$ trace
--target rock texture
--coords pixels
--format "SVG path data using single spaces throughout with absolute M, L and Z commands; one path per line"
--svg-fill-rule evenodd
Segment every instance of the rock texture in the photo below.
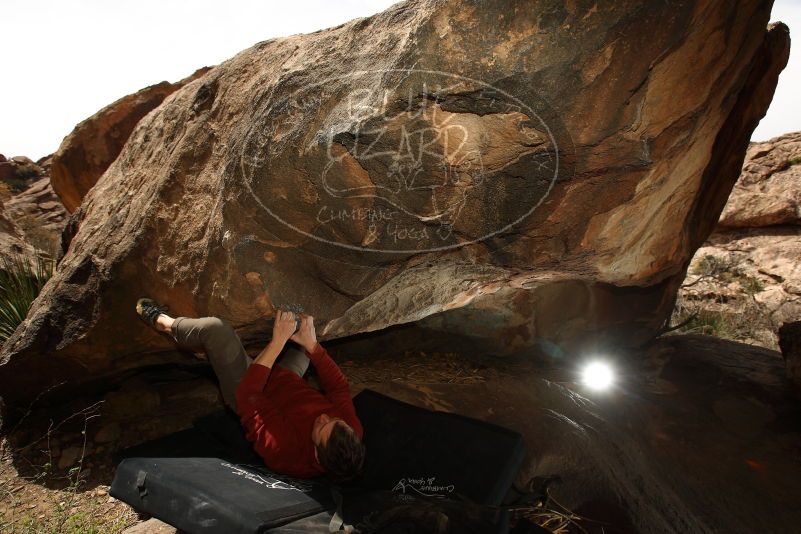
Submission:
M 455 412 L 513 428 L 523 434 L 529 450 L 517 482 L 521 485 L 534 476 L 560 476 L 563 482 L 552 493 L 558 502 L 574 511 L 588 510 L 586 516 L 604 521 L 595 515 L 599 510 L 621 510 L 635 528 L 626 531 L 614 522 L 607 532 L 672 533 L 714 533 L 790 532 L 796 530 L 801 511 L 795 504 L 801 492 L 801 468 L 797 461 L 801 432 L 801 411 L 785 378 L 781 356 L 775 351 L 705 336 L 669 336 L 656 341 L 646 353 L 629 354 L 629 363 L 617 390 L 598 395 L 582 388 L 571 374 L 545 377 L 542 371 L 469 384 L 435 384 L 418 388 L 388 380 L 368 386 L 397 398 L 432 409 Z
M 92 116 L 78 124 L 69 135 L 64 138 L 57 152 L 53 155 L 51 176 L 53 187 L 66 208 L 71 213 L 77 208 L 88 191 L 117 157 L 137 124 L 146 115 L 161 104 L 165 98 L 188 83 L 204 75 L 211 67 L 204 67 L 176 83 L 163 82 L 149 86 L 133 94 L 123 97 L 102 109 Z
M 60 251 L 61 243 L 61 234 L 66 222 L 67 214 L 63 205 L 52 189 L 49 177 L 44 176 L 32 184 L 29 188 L 14 196 L 5 203 L 5 208 L 8 214 L 20 228 L 26 241 L 38 249 L 56 257 Z
M 383 13 L 323 31 L 260 42 L 171 94 L 137 125 L 121 152 L 72 214 L 77 231 L 55 275 L 35 303 L 27 319 L 3 347 L 0 378 L 6 403 L 15 404 L 58 381 L 72 385 L 141 365 L 170 362 L 169 341 L 135 322 L 133 307 L 139 295 L 157 296 L 179 315 L 219 315 L 231 321 L 247 341 L 268 334 L 275 307 L 301 306 L 316 317 L 321 339 L 334 339 L 447 313 L 455 315 L 437 319 L 443 329 L 490 335 L 500 345 L 533 346 L 546 342 L 570 353 L 582 343 L 641 343 L 664 325 L 691 256 L 712 230 L 738 176 L 751 132 L 765 112 L 789 53 L 789 32 L 783 24 L 767 27 L 772 2 L 701 0 L 648 4 L 627 0 L 605 7 L 549 1 L 417 0 L 396 4 Z
M 46 169 L 24 156 L 17 156 L 7 159 L 3 156 L 0 160 L 0 200 L 5 200 L 10 196 L 18 193 L 26 189 L 36 181 L 46 174 Z M 43 158 L 40 162 L 47 164 L 47 158 Z
M 0 154 L 0 165 L 6 165 L 9 171 L 8 176 L 0 176 L 0 254 L 5 257 L 18 254 L 32 259 L 35 254 L 44 252 L 55 257 L 61 252 L 61 235 L 66 222 L 66 211 L 50 185 L 49 173 L 51 156 L 45 156 L 34 163 L 31 159 L 24 156 L 16 156 L 8 160 Z
M 763 227 L 779 225 L 801 225 L 801 131 L 784 135 L 766 142 L 752 143 L 749 147 L 741 176 L 735 186 L 719 221 L 719 226 L 736 228 L 751 227 Z
M 175 528 L 155 518 L 151 518 L 143 522 L 139 523 L 124 530 L 121 534 L 177 534 L 178 532 Z
M 688 309 L 705 310 L 731 325 L 725 336 L 778 349 L 776 333 L 782 323 L 801 319 L 801 219 L 799 215 L 801 195 L 801 133 L 789 133 L 766 142 L 752 143 L 748 150 L 742 173 L 722 214 L 719 226 L 695 255 L 680 300 L 686 302 Z
M 24 240 L 24 235 L 22 231 L 8 214 L 4 206 L 0 201 L 0 256 L 5 258 L 17 255 L 22 255 L 26 256 L 33 253 L 34 249 L 29 243 Z
M 49 155 L 34 164 L 27 157 L 15 157 L 12 162 L 35 167 L 36 174 L 20 179 L 16 171 L 11 181 L 1 183 L 4 187 L 0 196 L 0 257 L 3 261 L 0 265 L 0 270 L 6 269 L 5 260 L 20 257 L 28 261 L 31 267 L 37 268 L 37 256 L 56 258 L 61 254 L 62 234 L 66 220 L 66 211 L 50 186 L 50 181 L 48 175 Z M 27 186 L 26 190 L 13 194 L 15 188 Z

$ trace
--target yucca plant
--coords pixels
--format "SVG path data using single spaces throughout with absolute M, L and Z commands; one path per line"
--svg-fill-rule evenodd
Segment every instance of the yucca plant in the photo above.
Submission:
M 9 256 L 3 256 L 0 260 L 0 345 L 6 341 L 25 318 L 32 303 L 54 271 L 55 261 L 47 256 L 36 254 L 33 259 L 20 254 Z

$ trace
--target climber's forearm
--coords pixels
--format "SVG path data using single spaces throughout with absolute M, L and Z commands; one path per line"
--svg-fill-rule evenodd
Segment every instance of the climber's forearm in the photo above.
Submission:
M 254 361 L 255 364 L 259 364 L 267 367 L 272 368 L 274 364 L 284 347 L 284 343 L 273 339 L 268 344 L 259 354 Z

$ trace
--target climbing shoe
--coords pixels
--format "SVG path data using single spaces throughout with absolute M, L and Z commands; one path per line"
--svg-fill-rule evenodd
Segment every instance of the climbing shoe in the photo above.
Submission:
M 168 306 L 160 304 L 154 300 L 149 298 L 141 298 L 137 301 L 136 310 L 138 317 L 151 327 L 155 328 L 155 321 L 159 314 L 168 312 Z

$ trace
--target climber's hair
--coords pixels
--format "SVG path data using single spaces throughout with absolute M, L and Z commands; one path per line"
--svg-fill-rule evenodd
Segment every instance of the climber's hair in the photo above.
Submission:
M 353 480 L 362 474 L 366 453 L 365 446 L 354 430 L 345 423 L 338 422 L 333 425 L 331 433 L 325 445 L 317 447 L 318 460 L 325 470 L 328 477 L 333 483 L 343 483 Z

